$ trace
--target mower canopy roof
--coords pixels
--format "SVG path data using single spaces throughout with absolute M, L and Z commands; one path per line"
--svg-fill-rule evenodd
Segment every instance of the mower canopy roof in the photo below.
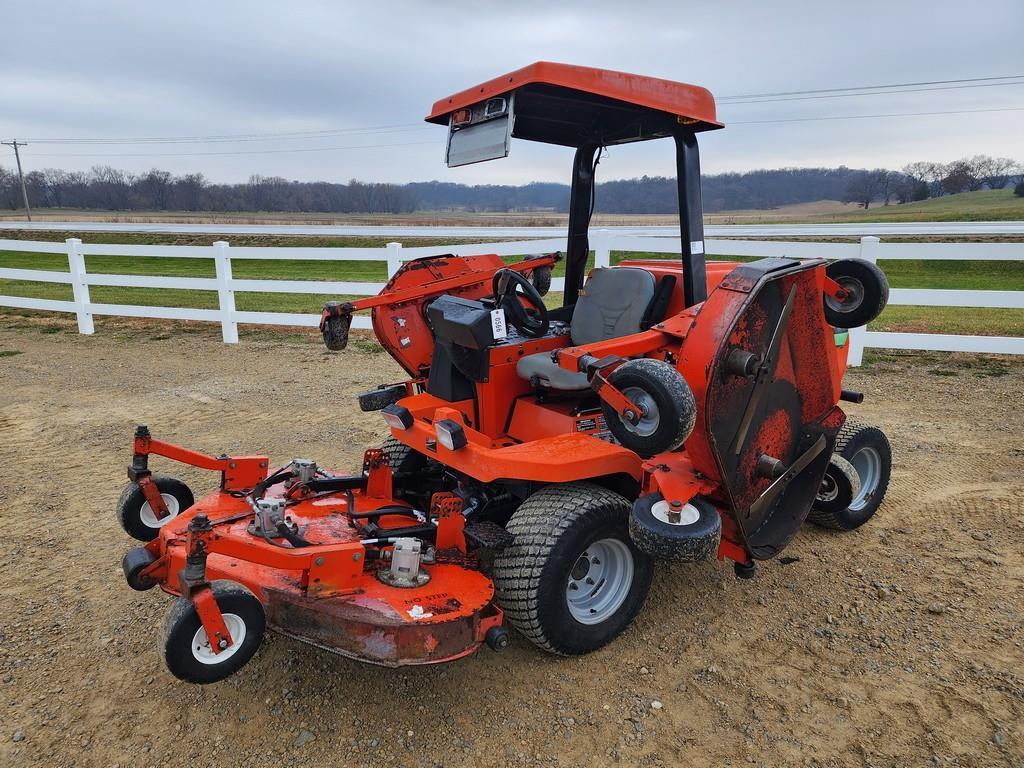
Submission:
M 428 122 L 457 125 L 461 119 L 477 123 L 482 108 L 485 113 L 513 113 L 511 137 L 573 147 L 594 144 L 606 146 L 671 136 L 681 125 L 694 132 L 724 127 L 717 119 L 714 98 L 706 88 L 677 82 L 602 69 L 547 62 L 536 63 L 437 101 L 426 118 Z

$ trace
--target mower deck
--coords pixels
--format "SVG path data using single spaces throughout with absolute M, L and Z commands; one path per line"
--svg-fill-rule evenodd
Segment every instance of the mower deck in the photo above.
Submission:
M 350 511 L 360 514 L 403 504 L 390 498 L 370 498 L 357 491 L 352 492 L 353 508 L 344 494 L 305 500 L 288 507 L 288 515 L 310 547 L 296 550 L 283 549 L 250 533 L 252 514 L 246 501 L 221 490 L 198 500 L 192 509 L 170 521 L 150 547 L 163 562 L 168 575 L 184 570 L 188 553 L 188 525 L 198 514 L 206 515 L 213 527 L 213 544 L 205 565 L 208 580 L 224 579 L 243 584 L 264 603 L 268 628 L 346 657 L 388 666 L 438 663 L 456 659 L 478 650 L 489 628 L 501 623 L 501 612 L 491 604 L 494 590 L 489 578 L 467 566 L 472 561 L 455 551 L 438 555 L 436 562 L 421 565 L 429 579 L 422 587 L 392 587 L 377 578 L 377 570 L 388 568 L 386 563 L 370 564 L 364 574 L 362 564 L 366 551 L 360 540 L 366 536 L 354 526 Z M 382 536 L 420 522 L 408 514 L 387 514 L 374 518 Z M 159 584 L 168 594 L 183 595 L 173 578 L 162 579 Z M 324 565 L 340 557 L 358 567 L 346 571 Z M 286 498 L 282 491 L 274 489 L 265 498 Z M 302 553 L 294 564 L 287 563 L 288 553 Z

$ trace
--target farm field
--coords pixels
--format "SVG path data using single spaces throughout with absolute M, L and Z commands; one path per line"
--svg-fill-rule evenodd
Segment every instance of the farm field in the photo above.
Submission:
M 880 261 L 892 288 L 930 288 L 992 290 L 1024 290 L 1024 262 L 900 261 Z M 950 333 L 978 335 L 1024 335 L 1024 314 L 1016 310 L 891 306 L 870 327 L 875 330 Z M 385 262 L 256 261 L 236 260 L 232 268 L 236 278 L 260 279 L 386 281 Z M 205 259 L 88 256 L 88 272 L 193 277 L 214 277 L 213 261 Z M 90 289 L 91 299 L 97 303 L 216 308 L 216 292 L 167 289 L 127 288 L 95 286 Z M 235 295 L 239 311 L 318 312 L 326 300 L 342 298 L 331 295 L 285 294 L 260 294 L 240 292 Z M 388 238 L 251 236 L 231 237 L 235 245 L 354 247 L 380 247 Z M 130 233 L 105 233 L 92 238 L 106 243 L 207 244 L 219 238 L 208 235 L 161 235 Z M 0 267 L 68 271 L 67 259 L 63 255 L 0 251 Z M 0 279 L 0 294 L 71 300 L 71 288 L 67 285 Z M 61 240 L 69 233 L 0 232 L 2 238 Z M 662 254 L 628 254 L 613 252 L 613 264 L 627 258 L 667 258 Z M 417 238 L 415 245 L 451 244 L 451 239 Z M 26 315 L 26 310 L 0 309 L 0 315 Z M 560 298 L 552 293 L 548 303 L 556 303 Z M 557 266 L 556 274 L 564 273 L 564 265 Z
M 634 626 L 616 642 L 590 657 L 558 658 L 544 654 L 517 635 L 502 655 L 486 651 L 448 666 L 393 670 L 357 664 L 273 634 L 245 669 L 228 681 L 203 688 L 180 683 L 165 671 L 156 648 L 168 599 L 159 592 L 133 593 L 124 583 L 118 562 L 131 541 L 119 528 L 114 514 L 136 423 L 148 423 L 155 435 L 213 452 L 268 452 L 277 464 L 301 454 L 339 471 L 358 467 L 364 447 L 379 444 L 385 433 L 378 416 L 359 412 L 354 395 L 398 375 L 397 366 L 374 344 L 360 340 L 343 353 L 327 353 L 312 332 L 252 332 L 243 345 L 224 346 L 215 326 L 183 326 L 180 333 L 142 334 L 138 328 L 111 326 L 91 337 L 78 336 L 72 317 L 0 322 L 0 460 L 8 470 L 0 491 L 0 576 L 5 608 L 0 617 L 0 685 L 5 703 L 0 765 L 50 768 L 185 765 L 440 766 L 718 765 L 801 766 L 1020 766 L 1024 758 L 1024 653 L 1022 646 L 1024 515 L 1024 361 L 1009 358 L 868 353 L 865 367 L 848 372 L 846 384 L 867 394 L 851 415 L 884 427 L 894 446 L 893 482 L 877 518 L 854 533 L 838 534 L 808 525 L 785 553 L 793 560 L 766 562 L 753 582 L 738 581 L 723 563 L 658 567 L 648 603 Z M 197 491 L 210 489 L 217 479 L 197 470 L 176 471 Z
M 828 200 L 785 205 L 770 209 L 752 209 L 705 212 L 705 224 L 744 224 L 858 222 L 1009 221 L 1024 220 L 1024 198 L 1014 196 L 1011 189 L 959 193 L 908 204 L 874 205 L 866 211 L 854 204 Z M 232 212 L 210 213 L 202 212 L 88 211 L 68 209 L 33 209 L 33 216 L 36 221 L 103 221 L 125 223 L 164 222 L 171 223 L 374 225 L 383 226 L 557 226 L 566 224 L 567 214 L 550 211 L 480 212 L 454 211 L 422 211 L 409 214 L 347 214 L 268 212 L 264 213 Z M 670 225 L 679 221 L 675 214 L 617 214 L 596 212 L 593 219 L 593 226 L 643 226 Z M 4 221 L 23 221 L 24 213 L 20 211 L 0 211 L 0 229 Z

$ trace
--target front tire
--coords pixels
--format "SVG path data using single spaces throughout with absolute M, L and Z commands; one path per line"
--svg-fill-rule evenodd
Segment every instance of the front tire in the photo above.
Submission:
M 211 583 L 214 598 L 223 615 L 225 624 L 232 637 L 232 644 L 218 653 L 214 654 L 194 604 L 186 598 L 180 597 L 174 601 L 165 619 L 163 647 L 164 658 L 168 669 L 175 677 L 188 682 L 206 684 L 220 681 L 237 671 L 249 661 L 261 644 L 265 629 L 265 614 L 261 602 L 243 585 L 228 580 L 218 580 Z
M 384 454 L 384 458 L 394 474 L 411 474 L 421 470 L 427 465 L 427 457 L 393 437 L 388 437 L 380 447 Z
M 639 613 L 650 587 L 653 571 L 652 560 L 635 546 L 627 531 L 630 503 L 618 494 L 592 484 L 574 483 L 546 486 L 529 497 L 512 516 L 506 529 L 515 537 L 513 544 L 501 551 L 495 560 L 494 577 L 497 599 L 511 625 L 539 648 L 562 655 L 577 655 L 597 650 L 619 636 Z

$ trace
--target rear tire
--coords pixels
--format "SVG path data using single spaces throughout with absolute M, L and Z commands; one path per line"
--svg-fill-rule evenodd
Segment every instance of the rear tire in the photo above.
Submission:
M 506 529 L 515 537 L 513 544 L 501 551 L 495 559 L 494 578 L 497 599 L 511 625 L 539 648 L 562 655 L 577 655 L 597 650 L 612 641 L 628 627 L 642 607 L 652 580 L 653 568 L 650 558 L 636 547 L 626 530 L 630 503 L 619 494 L 591 484 L 575 483 L 548 486 L 531 495 L 512 516 Z
M 847 531 L 860 527 L 873 517 L 883 501 L 891 476 L 892 451 L 889 441 L 879 428 L 848 420 L 837 437 L 834 453 L 849 462 L 856 471 L 860 487 L 849 506 L 837 511 L 812 510 L 809 519 L 816 524 L 836 530 Z

